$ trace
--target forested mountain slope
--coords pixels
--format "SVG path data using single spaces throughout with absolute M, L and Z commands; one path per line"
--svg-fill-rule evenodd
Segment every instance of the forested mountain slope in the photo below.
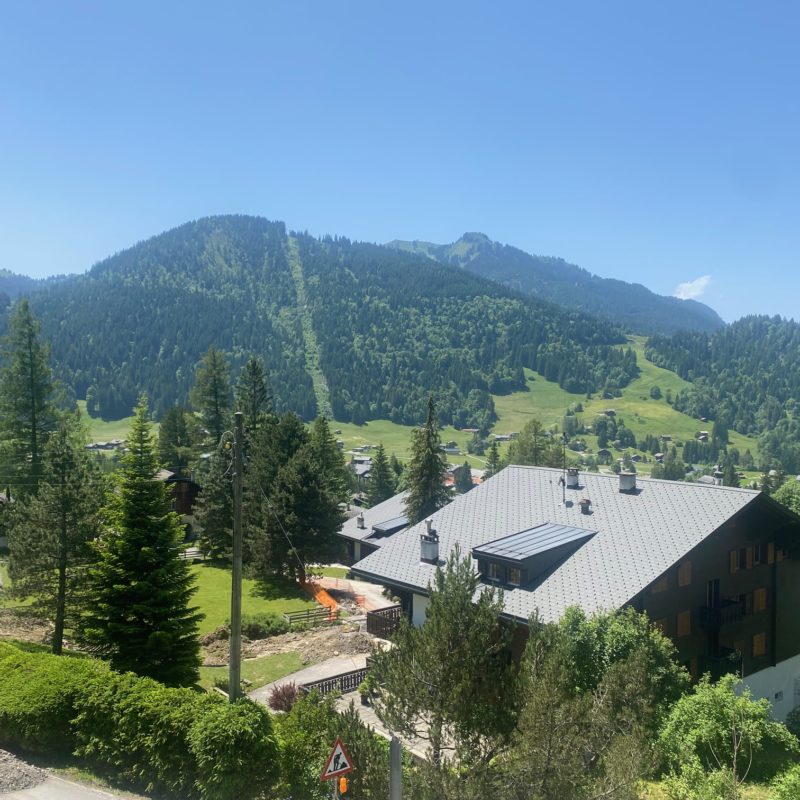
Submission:
M 779 317 L 747 316 L 712 335 L 683 332 L 670 337 L 654 336 L 648 341 L 646 355 L 653 363 L 670 369 L 693 383 L 692 388 L 675 397 L 675 408 L 695 416 L 718 420 L 744 434 L 759 435 L 759 450 L 765 463 L 771 461 L 791 471 L 800 471 L 800 354 L 800 324 Z
M 278 410 L 292 409 L 309 419 L 324 401 L 343 422 L 384 418 L 415 424 L 422 418 L 427 393 L 436 393 L 443 422 L 486 427 L 494 416 L 490 393 L 524 388 L 523 367 L 530 367 L 575 392 L 611 390 L 626 384 L 637 371 L 634 353 L 617 346 L 625 341 L 616 327 L 575 311 L 566 311 L 456 268 L 387 247 L 288 233 L 282 223 L 244 216 L 222 216 L 192 222 L 141 243 L 98 264 L 88 273 L 34 292 L 30 302 L 51 342 L 56 370 L 93 411 L 109 419 L 129 414 L 139 392 L 146 392 L 156 413 L 188 396 L 197 362 L 212 343 L 228 354 L 235 374 L 250 352 L 262 357 L 266 365 Z
M 652 334 L 669 334 L 684 329 L 711 333 L 723 327 L 724 322 L 711 308 L 699 302 L 658 295 L 641 285 L 596 276 L 586 270 L 558 258 L 532 255 L 516 248 L 498 243 L 479 233 L 467 233 L 451 245 L 437 245 L 425 242 L 392 241 L 388 246 L 423 255 L 443 263 L 453 264 L 521 291 L 564 306 L 609 319 L 635 333 Z

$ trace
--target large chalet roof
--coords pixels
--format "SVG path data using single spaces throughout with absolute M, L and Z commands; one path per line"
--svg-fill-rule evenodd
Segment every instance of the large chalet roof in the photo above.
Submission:
M 380 526 L 391 522 L 390 529 L 395 532 L 401 525 L 401 519 L 405 519 L 405 505 L 406 493 L 401 493 L 371 508 L 365 508 L 360 510 L 364 520 L 364 528 L 359 528 L 358 523 L 358 515 L 351 517 L 344 523 L 338 535 L 343 538 L 356 541 L 366 541 L 371 544 L 381 545 L 387 541 L 382 539 L 388 532 Z M 408 523 L 406 518 L 401 527 L 406 527 Z
M 509 536 L 549 523 L 555 531 L 559 526 L 598 532 L 592 537 L 586 537 L 570 555 L 530 586 L 504 590 L 505 614 L 526 621 L 536 609 L 545 621 L 556 621 L 570 605 L 581 606 L 587 613 L 621 607 L 761 494 L 756 491 L 637 477 L 635 493 L 620 493 L 618 476 L 581 472 L 578 488 L 562 488 L 560 469 L 510 466 L 431 516 L 439 540 L 440 564 L 444 562 L 457 543 L 464 555 Z M 391 536 L 382 547 L 352 567 L 357 574 L 423 594 L 433 582 L 436 566 L 420 560 L 420 534 L 426 529 L 423 522 Z M 582 513 L 580 500 L 591 500 L 591 513 Z M 565 490 L 568 504 L 561 502 Z

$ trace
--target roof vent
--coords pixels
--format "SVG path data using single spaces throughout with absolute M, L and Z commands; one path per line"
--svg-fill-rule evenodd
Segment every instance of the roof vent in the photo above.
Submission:
M 439 558 L 439 540 L 438 533 L 433 529 L 431 520 L 426 518 L 425 522 L 426 528 L 425 532 L 420 535 L 420 560 L 427 563 L 438 564 Z
M 363 512 L 359 512 L 356 519 L 357 521 L 357 527 L 362 530 L 366 528 L 365 523 Z
M 568 488 L 579 488 L 579 473 L 578 469 L 574 467 L 570 467 L 567 471 L 566 486 Z
M 624 471 L 619 473 L 619 492 L 624 493 L 636 493 L 636 472 Z
M 714 483 L 717 486 L 724 486 L 724 474 L 718 465 L 713 473 Z
M 587 498 L 584 498 L 579 501 L 580 509 L 582 514 L 591 514 L 591 500 Z

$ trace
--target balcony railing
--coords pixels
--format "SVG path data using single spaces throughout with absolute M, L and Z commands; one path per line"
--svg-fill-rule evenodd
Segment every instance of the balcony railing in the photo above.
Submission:
M 744 604 L 738 601 L 723 601 L 721 605 L 717 607 L 703 606 L 700 610 L 700 626 L 707 630 L 718 630 L 723 626 L 741 621 L 744 615 Z

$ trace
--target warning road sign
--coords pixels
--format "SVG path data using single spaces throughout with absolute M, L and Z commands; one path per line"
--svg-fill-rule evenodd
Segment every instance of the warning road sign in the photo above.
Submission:
M 353 770 L 353 763 L 342 742 L 338 736 L 321 775 L 321 780 L 327 780 L 347 773 Z

